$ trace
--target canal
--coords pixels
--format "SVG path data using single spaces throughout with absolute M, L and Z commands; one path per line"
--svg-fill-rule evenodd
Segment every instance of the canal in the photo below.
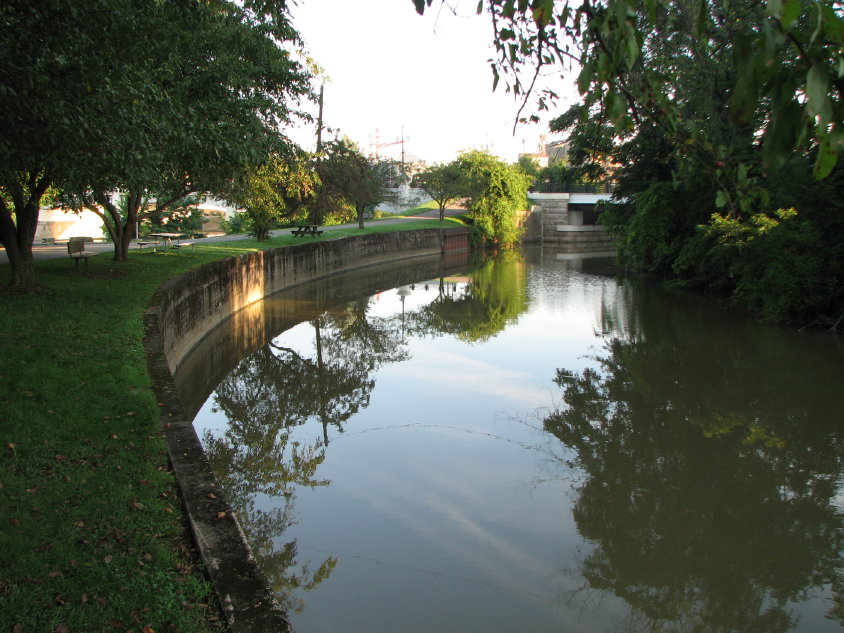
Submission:
M 473 262 L 435 258 L 373 268 L 303 286 L 264 300 L 260 315 L 266 338 L 243 347 L 243 336 L 227 338 L 225 328 L 213 340 L 214 356 L 194 358 L 177 380 L 211 463 L 259 559 L 298 633 L 345 632 L 713 632 L 841 632 L 844 628 L 844 344 L 819 332 L 794 332 L 762 326 L 698 296 L 664 291 L 615 276 L 611 259 L 534 247 Z

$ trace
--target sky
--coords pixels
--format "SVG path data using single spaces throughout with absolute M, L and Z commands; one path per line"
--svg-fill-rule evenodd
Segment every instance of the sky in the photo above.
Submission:
M 403 135 L 405 153 L 430 163 L 451 161 L 464 149 L 486 149 L 508 162 L 515 162 L 520 152 L 537 152 L 542 134 L 550 141 L 557 137 L 547 132 L 548 113 L 540 124 L 521 124 L 512 132 L 519 106 L 511 94 L 504 92 L 503 80 L 494 94 L 492 90 L 493 78 L 489 63 L 494 54 L 491 23 L 485 15 L 475 15 L 477 0 L 449 0 L 447 4 L 458 11 L 457 17 L 436 0 L 423 16 L 417 15 L 411 0 L 300 0 L 290 8 L 293 24 L 303 38 L 308 53 L 323 68 L 328 77 L 324 91 L 324 122 L 342 136 L 350 136 L 367 155 L 375 150 L 375 143 L 395 143 L 379 147 L 380 156 L 399 159 Z M 315 149 L 316 125 L 293 132 L 292 137 L 307 149 Z M 554 89 L 560 94 L 577 92 L 558 79 Z M 563 109 L 570 99 L 557 107 Z

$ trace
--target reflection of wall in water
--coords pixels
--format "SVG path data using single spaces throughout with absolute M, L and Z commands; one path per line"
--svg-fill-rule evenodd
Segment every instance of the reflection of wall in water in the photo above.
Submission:
M 615 251 L 609 250 L 595 250 L 592 246 L 565 245 L 531 244 L 525 246 L 523 250 L 527 261 L 531 263 L 552 265 L 556 268 L 609 276 L 613 276 L 619 272 L 615 262 Z
M 241 310 L 208 334 L 201 343 L 186 356 L 173 376 L 176 389 L 189 417 L 193 417 L 219 382 L 246 356 L 280 333 L 302 322 L 311 320 L 332 307 L 343 305 L 355 299 L 400 286 L 463 272 L 469 263 L 469 251 L 422 258 L 408 262 L 383 264 L 301 285 L 268 297 Z
M 458 234 L 468 232 L 467 228 L 455 229 L 430 229 L 374 234 L 331 240 L 317 241 L 285 248 L 256 252 L 213 262 L 188 271 L 164 283 L 158 288 L 147 312 L 148 318 L 156 321 L 161 340 L 160 346 L 170 372 L 174 373 L 191 350 L 196 346 L 216 327 L 242 308 L 271 294 L 346 271 L 375 265 L 388 261 L 396 261 L 462 250 L 464 241 Z

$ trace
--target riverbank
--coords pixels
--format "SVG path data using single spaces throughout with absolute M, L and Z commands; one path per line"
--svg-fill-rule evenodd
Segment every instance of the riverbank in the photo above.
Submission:
M 155 253 L 133 253 L 130 261 L 122 265 L 105 256 L 92 258 L 88 275 L 76 275 L 68 256 L 35 261 L 39 292 L 23 295 L 3 289 L 0 293 L 0 391 L 5 420 L 0 462 L 0 504 L 5 509 L 0 552 L 0 629 L 8 631 L 210 631 L 220 626 L 220 611 L 211 598 L 210 586 L 192 551 L 180 500 L 168 461 L 159 423 L 159 404 L 153 396 L 142 344 L 144 311 L 153 292 L 165 280 L 204 263 L 249 252 L 302 243 L 286 234 L 262 244 L 250 239 L 202 242 L 191 256 Z M 438 221 L 371 224 L 365 232 L 442 226 Z M 356 229 L 337 229 L 331 237 L 362 233 Z M 9 267 L 1 266 L 0 285 L 9 283 Z

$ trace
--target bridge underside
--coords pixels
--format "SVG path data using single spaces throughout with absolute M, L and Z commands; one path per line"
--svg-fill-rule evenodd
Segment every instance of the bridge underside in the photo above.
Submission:
M 612 239 L 597 222 L 596 203 L 600 200 L 609 200 L 610 194 L 547 193 L 549 194 L 530 194 L 530 199 L 533 204 L 526 226 L 525 241 L 539 242 L 569 246 L 574 250 L 585 251 L 604 251 L 613 249 Z

